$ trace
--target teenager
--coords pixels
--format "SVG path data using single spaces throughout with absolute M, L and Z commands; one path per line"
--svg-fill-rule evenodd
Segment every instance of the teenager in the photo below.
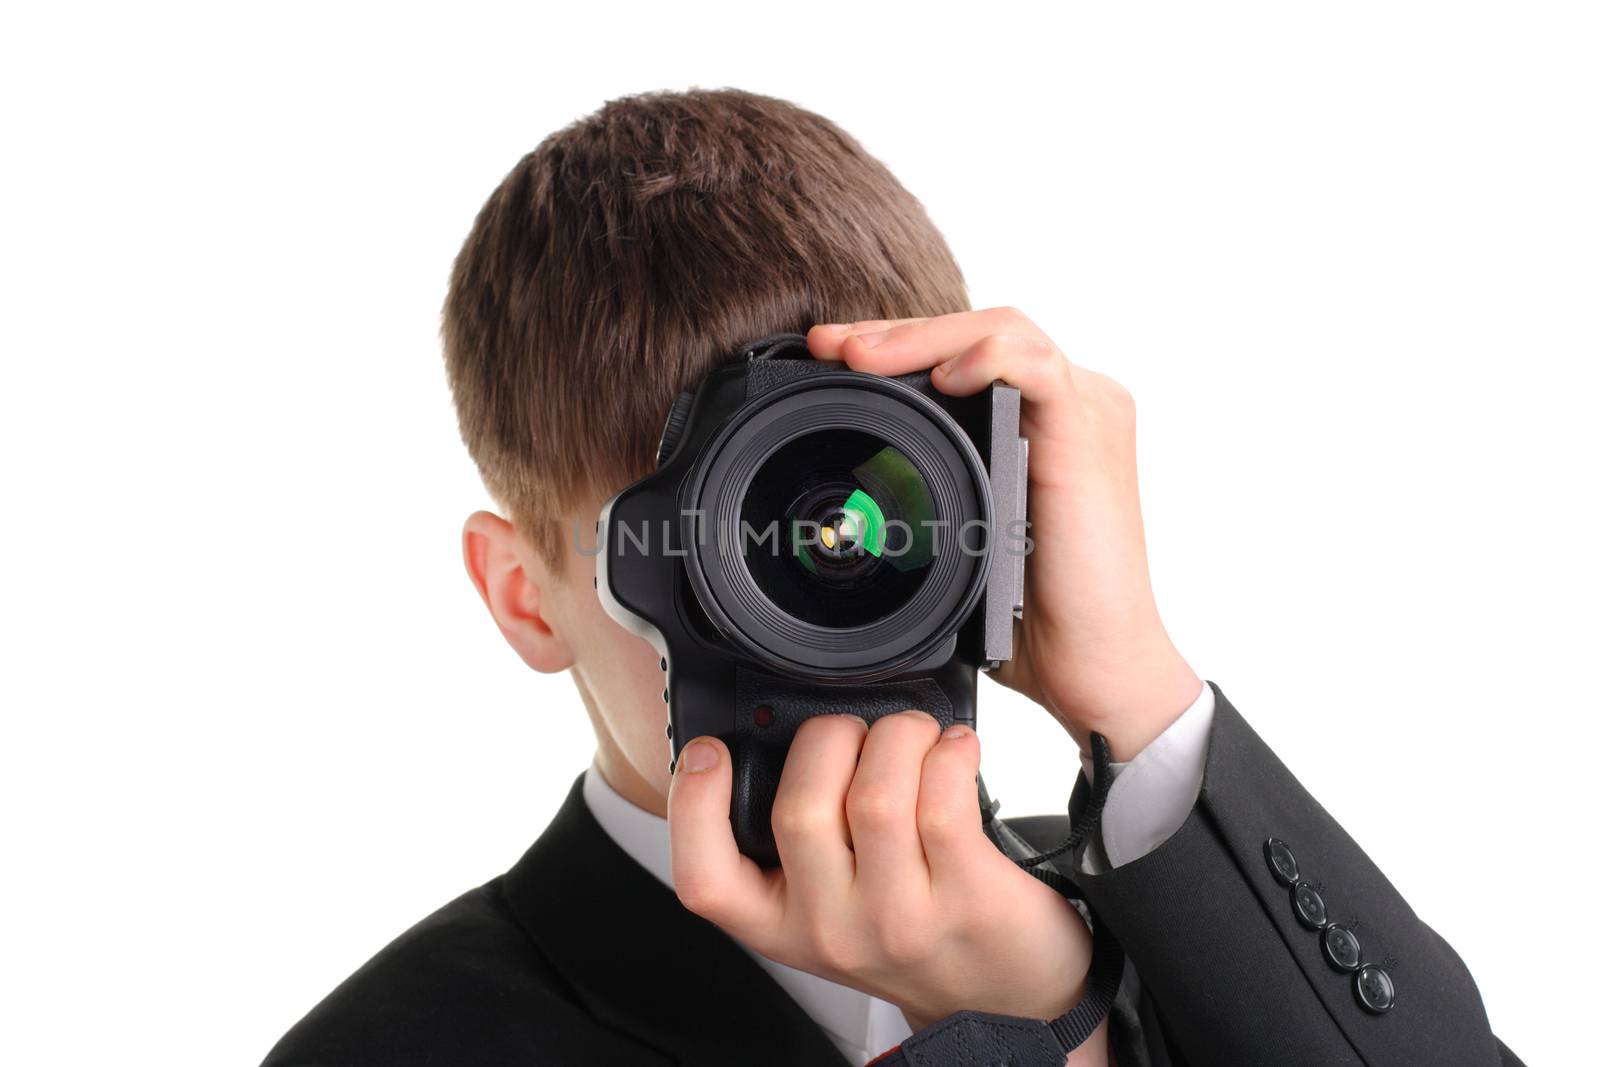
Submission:
M 729 90 L 623 98 L 550 137 L 518 163 L 485 203 L 457 259 L 444 312 L 444 352 L 464 439 L 504 517 L 481 511 L 466 520 L 465 568 L 506 640 L 533 670 L 571 675 L 597 735 L 594 759 L 540 838 L 505 875 L 465 894 L 403 934 L 328 996 L 268 1055 L 268 1065 L 863 1064 L 959 1010 L 1051 1019 L 1080 1000 L 1095 950 L 1081 914 L 996 846 L 1046 847 L 1067 834 L 1067 818 L 986 823 L 977 798 L 978 736 L 912 711 L 873 722 L 836 714 L 807 720 L 788 755 L 772 816 L 782 870 L 765 873 L 737 851 L 729 824 L 731 754 L 712 737 L 689 743 L 670 774 L 658 653 L 608 617 L 596 597 L 594 560 L 574 542 L 610 495 L 651 469 L 662 420 L 674 397 L 755 337 L 803 332 L 813 357 L 884 375 L 928 369 L 937 390 L 966 396 L 1002 379 L 1022 390 L 1033 541 L 1015 656 L 996 677 L 1031 698 L 1086 750 L 1094 732 L 1110 743 L 1109 784 L 1095 834 L 1059 861 L 1128 955 L 1116 1011 L 1070 1057 L 1071 1064 L 1516 1064 L 1492 1035 L 1467 968 L 1265 746 L 1216 687 L 1202 681 L 1166 635 L 1150 585 L 1137 486 L 1133 402 L 1117 383 L 1074 364 L 1018 310 L 970 310 L 961 271 L 919 202 L 838 126 L 785 102 Z

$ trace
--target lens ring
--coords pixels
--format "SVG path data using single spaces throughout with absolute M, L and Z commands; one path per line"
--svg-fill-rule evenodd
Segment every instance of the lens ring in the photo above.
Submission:
M 685 531 L 687 573 L 698 598 L 718 630 L 755 657 L 778 669 L 809 676 L 866 680 L 887 676 L 923 656 L 953 634 L 976 606 L 988 574 L 989 554 L 950 550 L 936 554 L 921 585 L 901 607 L 866 625 L 842 627 L 819 626 L 784 612 L 760 589 L 743 560 L 739 525 L 742 503 L 756 473 L 775 451 L 797 438 L 826 429 L 858 430 L 876 435 L 903 452 L 926 481 L 940 518 L 950 518 L 952 540 L 962 524 L 976 519 L 992 526 L 993 507 L 983 463 L 972 443 L 947 412 L 908 386 L 890 379 L 844 371 L 815 374 L 774 391 L 725 425 L 705 450 L 697 472 L 683 494 L 687 523 L 702 516 L 700 526 Z

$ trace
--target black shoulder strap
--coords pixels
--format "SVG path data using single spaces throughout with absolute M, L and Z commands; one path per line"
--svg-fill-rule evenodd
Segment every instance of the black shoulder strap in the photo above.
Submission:
M 1108 744 L 1100 734 L 1090 737 L 1095 767 L 1094 789 L 1081 822 L 1073 827 L 1068 838 L 1051 849 L 1014 860 L 1038 879 L 1087 910 L 1093 933 L 1093 957 L 1086 979 L 1084 996 L 1069 1012 L 1053 1020 L 1043 1021 L 968 1011 L 958 1012 L 920 1031 L 873 1061 L 868 1067 L 988 1067 L 1000 1063 L 1012 1067 L 1060 1067 L 1107 1017 L 1121 983 L 1124 958 L 1120 944 L 1084 901 L 1080 890 L 1071 880 L 1046 863 L 1073 850 L 1097 827 L 1110 781 Z M 994 807 L 984 796 L 985 824 L 992 820 Z

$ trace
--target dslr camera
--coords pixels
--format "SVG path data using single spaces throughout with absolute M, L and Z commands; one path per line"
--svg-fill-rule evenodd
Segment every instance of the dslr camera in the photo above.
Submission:
M 946 726 L 959 722 L 975 727 L 977 673 L 1011 658 L 1013 619 L 1020 616 L 1028 538 L 1026 521 L 1027 441 L 1019 435 L 1019 392 L 999 383 L 972 397 L 945 397 L 920 373 L 886 378 L 811 359 L 802 335 L 783 334 L 753 342 L 673 404 L 661 434 L 656 471 L 614 496 L 601 513 L 596 585 L 607 612 L 660 651 L 667 726 L 674 762 L 685 744 L 704 734 L 721 737 L 734 757 L 732 823 L 740 849 L 766 867 L 779 862 L 770 824 L 772 804 L 790 741 L 801 722 L 813 715 L 850 712 L 870 722 L 892 712 L 920 708 Z

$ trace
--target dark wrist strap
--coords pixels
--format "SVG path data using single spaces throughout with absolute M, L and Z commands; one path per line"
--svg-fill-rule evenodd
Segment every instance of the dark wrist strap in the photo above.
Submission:
M 1045 1021 L 968 1011 L 958 1012 L 927 1027 L 872 1061 L 869 1067 L 990 1067 L 996 1063 L 1013 1067 L 1060 1067 L 1108 1016 L 1121 983 L 1124 959 L 1120 945 L 1090 908 L 1094 953 L 1085 982 L 1085 993 L 1076 1006 L 1056 1019 Z M 1072 881 L 1045 863 L 1073 851 L 1096 829 L 1110 783 L 1108 744 L 1099 733 L 1090 737 L 1095 769 L 1093 793 L 1081 819 L 1065 841 L 1042 853 L 1015 860 L 1029 873 L 1071 900 L 1082 902 L 1082 893 Z M 985 823 L 992 819 L 993 805 L 984 803 Z

